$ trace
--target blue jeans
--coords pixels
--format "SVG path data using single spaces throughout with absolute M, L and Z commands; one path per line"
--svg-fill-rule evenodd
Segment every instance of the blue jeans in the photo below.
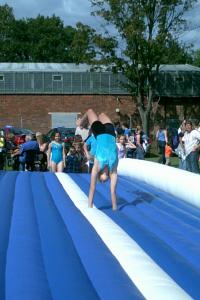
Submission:
M 19 167 L 19 171 L 25 171 L 25 163 L 21 162 L 20 161 Z
M 166 162 L 165 154 L 165 150 L 166 142 L 164 141 L 158 141 L 158 145 L 159 151 L 160 156 L 158 162 L 162 164 L 165 164 Z
M 183 170 L 186 170 L 186 160 L 184 160 L 180 158 L 179 159 L 179 168 Z
M 187 171 L 188 171 L 199 174 L 200 170 L 199 172 L 199 166 L 198 162 L 199 156 L 199 152 L 197 151 L 192 151 L 186 158 L 186 167 Z
M 143 148 L 139 146 L 137 146 L 136 151 L 136 159 L 144 160 L 144 153 L 145 155 Z

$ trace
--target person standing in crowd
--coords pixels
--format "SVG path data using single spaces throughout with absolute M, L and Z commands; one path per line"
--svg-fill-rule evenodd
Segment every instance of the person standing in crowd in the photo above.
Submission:
M 112 209 L 117 210 L 116 188 L 117 182 L 117 175 L 118 155 L 117 151 L 116 140 L 115 129 L 109 117 L 104 113 L 102 113 L 98 116 L 92 109 L 88 109 L 83 117 L 80 122 L 80 126 L 85 127 L 89 123 L 91 127 L 91 131 L 96 139 L 96 150 L 94 158 L 94 165 L 92 169 L 88 203 L 89 207 L 93 207 L 93 200 L 96 186 L 97 178 L 102 182 L 106 182 L 110 176 L 110 189 L 111 193 Z
M 134 158 L 135 160 L 136 156 L 136 149 L 135 134 L 135 130 L 131 130 L 131 133 L 127 141 L 128 141 L 126 149 L 126 157 L 129 158 Z
M 81 119 L 81 114 L 79 114 L 77 118 L 76 125 L 75 136 L 78 135 L 80 135 L 82 138 L 83 143 L 87 138 L 89 133 L 89 129 L 87 125 L 87 127 L 83 127 L 80 125 Z
M 87 168 L 88 169 L 86 164 L 87 160 L 86 156 L 85 155 L 83 147 L 83 143 L 81 142 L 73 144 L 76 150 L 76 153 L 77 155 L 80 168 L 80 172 L 87 172 Z
M 127 141 L 131 133 L 131 129 L 129 128 L 127 123 L 122 123 L 123 134 L 126 136 L 127 139 Z
M 120 135 L 117 140 L 117 143 L 116 143 L 118 151 L 118 159 L 125 158 L 127 154 L 127 150 L 130 149 L 134 149 L 135 151 L 136 147 L 135 144 L 132 143 L 129 139 L 127 140 L 125 135 Z
M 53 172 L 63 172 L 63 170 L 65 166 L 65 150 L 64 143 L 61 142 L 61 137 L 59 132 L 55 132 L 54 138 L 52 142 L 49 145 L 47 154 L 48 166 L 51 170 Z
M 187 121 L 186 124 L 186 130 L 184 134 L 184 144 L 186 159 L 186 170 L 191 172 L 199 174 L 199 166 L 198 162 L 199 158 L 200 142 L 200 133 L 197 129 L 193 129 L 193 126 L 191 121 Z
M 126 157 L 126 136 L 124 135 L 120 135 L 117 139 L 117 144 L 116 142 L 118 153 L 118 159 L 121 159 Z
M 36 138 L 39 145 L 40 151 L 40 153 L 38 157 L 40 162 L 41 163 L 40 168 L 42 171 L 46 171 L 47 169 L 47 157 L 48 147 L 48 143 L 49 142 L 45 141 L 44 135 L 40 132 L 36 132 Z
M 14 134 L 12 133 L 8 133 L 6 143 L 6 158 L 8 166 L 11 166 L 12 168 L 12 170 L 19 170 L 19 146 L 15 143 L 14 138 Z
M 184 135 L 186 124 L 186 120 L 183 120 L 179 128 L 178 129 L 178 134 L 183 133 Z
M 39 145 L 40 151 L 46 153 L 47 153 L 48 149 L 48 144 L 44 139 L 44 135 L 40 132 L 36 132 L 36 139 Z
M 143 141 L 142 137 L 144 133 L 143 132 L 140 126 L 139 125 L 136 127 L 135 136 L 136 152 L 136 159 L 143 160 L 144 160 L 145 152 L 143 146 Z
M 179 142 L 178 146 L 175 150 L 175 152 L 177 155 L 179 159 L 179 168 L 183 170 L 186 170 L 186 160 L 184 144 L 184 137 L 186 121 L 187 120 L 183 120 L 179 128 L 178 127 L 178 132 Z
M 120 121 L 116 121 L 115 123 L 114 121 L 115 133 L 116 131 L 116 136 L 119 136 L 123 134 L 124 132 L 124 130 L 122 129 Z
M 66 166 L 64 171 L 67 173 L 80 173 L 81 171 L 81 165 L 80 158 L 78 154 L 74 145 L 71 145 L 68 152 L 66 156 Z
M 185 154 L 184 141 L 184 134 L 185 133 L 181 132 L 179 134 L 179 144 L 177 148 L 175 149 L 175 153 L 176 153 L 179 159 L 179 168 L 183 170 L 186 170 L 186 158 Z
M 85 141 L 83 146 L 84 152 L 88 162 L 88 172 L 91 173 L 94 163 L 94 158 L 96 151 L 96 139 L 92 133 L 91 134 L 91 129 L 88 137 Z
M 162 124 L 161 124 L 158 129 L 156 134 L 156 138 L 158 145 L 158 146 L 160 157 L 158 162 L 162 164 L 165 164 L 166 163 L 165 154 L 165 148 L 167 141 L 168 143 L 167 135 L 167 131 Z
M 0 170 L 3 170 L 4 166 L 5 160 L 6 146 L 5 135 L 3 130 L 1 130 L 0 133 Z
M 172 148 L 169 143 L 166 143 L 165 149 L 165 153 L 166 165 L 171 165 L 171 163 L 170 159 L 172 155 L 172 151 L 173 152 Z

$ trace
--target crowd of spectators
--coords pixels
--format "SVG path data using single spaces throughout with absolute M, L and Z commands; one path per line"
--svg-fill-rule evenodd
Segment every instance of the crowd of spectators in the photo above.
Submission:
M 160 156 L 158 162 L 164 164 L 170 165 L 171 164 L 170 160 L 173 153 L 177 155 L 179 159 L 179 168 L 185 170 L 195 173 L 199 174 L 200 172 L 199 166 L 200 148 L 200 122 L 198 121 L 194 122 L 194 124 L 189 120 L 184 120 L 180 126 L 177 130 L 170 128 L 166 128 L 162 125 L 160 125 L 156 133 L 156 139 Z
M 94 160 L 96 139 L 91 133 L 89 129 L 80 127 L 78 118 L 75 135 L 73 141 L 70 146 L 66 149 L 65 144 L 61 141 L 59 133 L 55 133 L 50 143 L 46 142 L 42 133 L 38 132 L 34 135 L 28 134 L 24 143 L 20 145 L 16 145 L 12 135 L 8 136 L 6 140 L 3 131 L 0 132 L 0 169 L 4 169 L 6 162 L 11 166 L 13 170 L 33 170 L 44 171 L 49 170 L 53 172 L 59 171 L 69 173 L 91 172 Z M 192 122 L 184 120 L 178 130 L 174 131 L 160 124 L 155 137 L 157 144 L 159 156 L 158 162 L 162 164 L 171 165 L 171 158 L 174 153 L 179 157 L 179 168 L 195 173 L 199 173 L 200 132 L 200 123 L 196 122 L 193 127 Z M 144 160 L 150 144 L 149 139 L 140 126 L 138 126 L 133 130 L 125 123 L 115 122 L 116 141 L 116 145 L 118 152 L 118 159 L 129 158 Z M 39 165 L 38 169 L 34 166 L 27 165 L 27 160 L 30 159 L 30 153 L 37 156 L 36 160 Z

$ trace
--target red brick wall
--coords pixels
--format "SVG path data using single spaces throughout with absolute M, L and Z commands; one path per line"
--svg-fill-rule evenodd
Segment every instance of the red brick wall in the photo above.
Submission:
M 47 113 L 52 112 L 85 112 L 88 108 L 92 108 L 99 113 L 103 111 L 108 114 L 113 121 L 121 119 L 124 120 L 135 113 L 136 109 L 134 104 L 130 97 L 120 96 L 120 101 L 117 101 L 117 96 L 103 95 L 0 95 L 0 127 L 1 127 L 7 124 L 19 127 L 27 128 L 33 130 L 34 132 L 39 131 L 46 133 L 51 127 L 51 116 Z M 120 108 L 120 114 L 116 114 L 116 108 Z
M 141 123 L 140 117 L 135 105 L 131 98 L 127 96 L 119 96 L 119 101 L 117 101 L 117 96 L 107 95 L 0 95 L 0 127 L 1 127 L 7 124 L 19 127 L 27 128 L 33 130 L 34 132 L 39 131 L 44 133 L 48 132 L 51 127 L 51 116 L 48 112 L 80 112 L 84 113 L 88 108 L 93 108 L 97 113 L 104 112 L 108 114 L 113 121 L 121 120 L 130 124 L 130 115 L 131 117 L 131 125 L 134 127 Z M 189 119 L 199 119 L 200 111 L 199 101 L 192 100 L 188 100 L 178 105 L 170 99 L 165 104 L 159 104 L 157 110 L 156 118 L 152 118 L 151 128 L 159 120 L 166 117 L 168 119 L 178 119 L 182 121 L 185 117 Z M 120 114 L 116 113 L 116 108 L 120 108 Z

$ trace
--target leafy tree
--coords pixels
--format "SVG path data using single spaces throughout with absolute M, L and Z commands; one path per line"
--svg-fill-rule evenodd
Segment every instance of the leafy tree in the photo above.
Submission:
M 63 62 L 67 60 L 67 54 L 65 50 L 67 41 L 66 29 L 63 24 L 59 17 L 54 16 L 50 17 L 39 16 L 36 18 L 27 19 L 27 36 L 28 40 L 27 41 L 29 48 L 29 60 L 36 62 Z
M 94 46 L 92 42 L 94 35 L 94 29 L 93 29 L 87 25 L 81 24 L 83 23 L 78 22 L 76 25 L 76 30 L 71 44 L 68 48 L 71 54 L 71 60 L 77 63 L 89 62 L 94 58 L 96 54 L 95 53 Z
M 200 67 L 200 50 L 199 49 L 194 52 L 193 64 L 198 67 Z
M 172 39 L 170 40 L 169 40 L 167 45 L 166 46 L 166 57 L 165 55 L 162 59 L 162 64 L 187 64 L 185 63 L 192 64 L 193 62 L 193 54 L 192 45 L 186 45 L 178 42 L 177 40 Z
M 77 22 L 76 28 L 69 26 L 64 26 L 64 25 L 60 18 L 54 15 L 50 17 L 46 17 L 39 15 L 35 18 L 31 18 L 15 20 L 13 13 L 13 9 L 7 5 L 0 6 L 0 61 L 5 62 L 57 62 L 59 63 L 66 62 L 74 63 L 87 62 L 96 55 L 90 42 L 94 30 L 88 26 Z
M 13 9 L 6 4 L 1 6 L 0 7 L 0 61 L 3 62 L 9 61 L 9 54 L 8 56 L 11 46 L 11 42 L 13 34 L 13 24 L 15 20 L 13 12 Z
M 101 57 L 98 50 L 97 62 L 101 63 L 104 62 L 112 63 L 116 66 L 117 70 L 122 72 L 128 78 L 128 83 L 126 86 L 132 96 L 136 101 L 137 106 L 141 119 L 144 131 L 148 132 L 149 127 L 150 113 L 154 98 L 154 91 L 160 64 L 173 62 L 175 64 L 178 57 L 178 62 L 185 60 L 184 51 L 177 41 L 177 32 L 182 28 L 184 13 L 191 8 L 193 4 L 196 0 L 106 0 L 91 0 L 94 10 L 93 14 L 101 17 L 110 25 L 114 35 L 109 31 L 106 40 L 103 33 L 95 35 L 99 41 L 98 46 L 102 53 Z

